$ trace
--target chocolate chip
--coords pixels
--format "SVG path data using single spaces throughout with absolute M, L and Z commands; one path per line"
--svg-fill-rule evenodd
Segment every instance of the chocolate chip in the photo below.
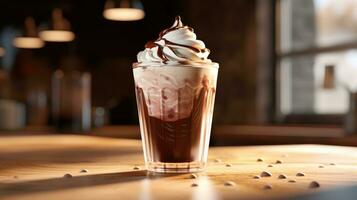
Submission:
M 259 175 L 262 177 L 270 177 L 273 175 L 271 173 L 264 171 Z
M 228 163 L 227 162 L 226 167 L 232 167 L 232 164 Z
M 257 161 L 258 162 L 262 162 L 265 161 L 261 158 L 258 158 Z
M 261 177 L 257 175 L 253 176 L 253 179 L 260 179 Z
M 190 177 L 192 179 L 197 179 L 199 177 L 195 174 L 191 174 Z
M 227 181 L 223 183 L 225 184 L 223 185 L 228 186 L 235 186 L 236 184 L 232 181 Z
M 18 179 L 18 176 L 13 176 L 14 179 Z
M 317 181 L 313 181 L 309 184 L 309 188 L 316 188 L 320 187 L 320 185 Z
M 275 167 L 271 164 L 270 164 L 266 167 Z
M 287 176 L 283 174 L 280 174 L 278 177 L 278 179 L 287 179 Z
M 263 188 L 264 190 L 268 190 L 272 189 L 272 186 L 268 184 L 264 185 Z
M 280 160 L 278 160 L 274 163 L 278 164 L 282 164 L 283 162 Z
M 70 174 L 66 174 L 62 177 L 67 178 L 71 178 L 74 177 Z
M 301 177 L 304 176 L 305 176 L 305 174 L 301 172 L 300 172 L 295 175 Z
M 197 187 L 199 185 L 197 183 L 193 183 L 192 182 L 191 187 Z
M 325 168 L 323 167 L 325 166 L 322 165 L 318 166 L 318 168 Z
M 214 162 L 219 163 L 223 162 L 219 159 L 215 159 Z
M 296 183 L 296 180 L 290 179 L 292 180 L 287 181 L 290 183 Z
M 81 168 L 80 173 L 87 173 L 89 171 L 86 169 L 82 169 Z
M 333 163 L 329 163 L 329 165 L 332 165 L 333 166 L 337 164 Z
M 142 169 L 138 166 L 134 166 L 133 169 L 135 170 L 139 170 Z

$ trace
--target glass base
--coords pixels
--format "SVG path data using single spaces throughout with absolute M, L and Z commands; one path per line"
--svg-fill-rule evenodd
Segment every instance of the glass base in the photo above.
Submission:
M 206 165 L 206 163 L 202 162 L 192 162 L 174 163 L 154 162 L 148 162 L 146 165 L 147 170 L 152 172 L 163 173 L 191 173 L 200 172 L 204 170 Z

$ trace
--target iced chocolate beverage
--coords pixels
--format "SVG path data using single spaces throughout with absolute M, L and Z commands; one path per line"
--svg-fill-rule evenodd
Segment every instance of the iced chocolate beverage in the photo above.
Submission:
M 218 71 L 218 64 L 213 62 L 207 58 L 209 51 L 201 40 L 197 40 L 192 28 L 183 25 L 179 17 L 177 17 L 173 26 L 161 32 L 157 41 L 147 43 L 145 50 L 138 54 L 138 62 L 133 64 L 133 69 L 136 89 L 136 93 L 145 161 L 148 170 L 158 172 L 192 172 L 202 170 L 205 166 L 207 158 L 216 87 L 216 83 Z

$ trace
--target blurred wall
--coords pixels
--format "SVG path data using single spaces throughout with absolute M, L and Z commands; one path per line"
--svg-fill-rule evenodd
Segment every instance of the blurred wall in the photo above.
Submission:
M 5 0 L 0 2 L 0 25 L 2 29 L 9 26 L 20 28 L 26 16 L 32 15 L 38 23 L 49 19 L 51 8 L 60 7 L 64 9 L 66 17 L 70 20 L 77 37 L 74 43 L 60 45 L 54 44 L 46 45 L 43 49 L 27 52 L 31 58 L 41 60 L 41 66 L 52 71 L 57 68 L 65 57 L 74 56 L 82 60 L 85 69 L 92 72 L 93 85 L 92 89 L 93 105 L 113 109 L 114 113 L 112 123 L 119 124 L 137 124 L 137 118 L 131 65 L 136 59 L 136 53 L 142 50 L 146 41 L 156 39 L 161 30 L 170 26 L 173 22 L 174 16 L 181 15 L 184 23 L 194 28 L 199 38 L 204 41 L 211 52 L 210 58 L 220 64 L 215 113 L 214 120 L 216 124 L 250 124 L 263 123 L 267 121 L 266 115 L 262 117 L 267 110 L 267 98 L 272 93 L 262 93 L 259 86 L 266 85 L 269 80 L 263 75 L 263 83 L 259 77 L 262 70 L 259 66 L 259 46 L 257 20 L 257 9 L 260 1 L 244 0 L 230 0 L 224 1 L 206 0 L 184 1 L 143 0 L 146 13 L 145 19 L 137 22 L 114 22 L 106 20 L 102 17 L 102 11 L 105 1 L 85 1 L 81 0 L 73 1 L 33 1 Z M 24 60 L 14 65 L 13 70 L 18 72 L 17 77 L 28 68 Z M 18 56 L 26 52 L 19 50 Z M 47 70 L 44 76 L 49 76 Z

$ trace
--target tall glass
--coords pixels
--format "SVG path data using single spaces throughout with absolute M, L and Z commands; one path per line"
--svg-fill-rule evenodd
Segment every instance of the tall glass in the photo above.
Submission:
M 146 65 L 134 63 L 133 68 L 141 133 L 145 162 L 146 166 L 149 171 L 170 173 L 181 173 L 194 172 L 203 170 L 206 164 L 208 151 L 211 128 L 218 71 L 218 63 L 183 65 Z

